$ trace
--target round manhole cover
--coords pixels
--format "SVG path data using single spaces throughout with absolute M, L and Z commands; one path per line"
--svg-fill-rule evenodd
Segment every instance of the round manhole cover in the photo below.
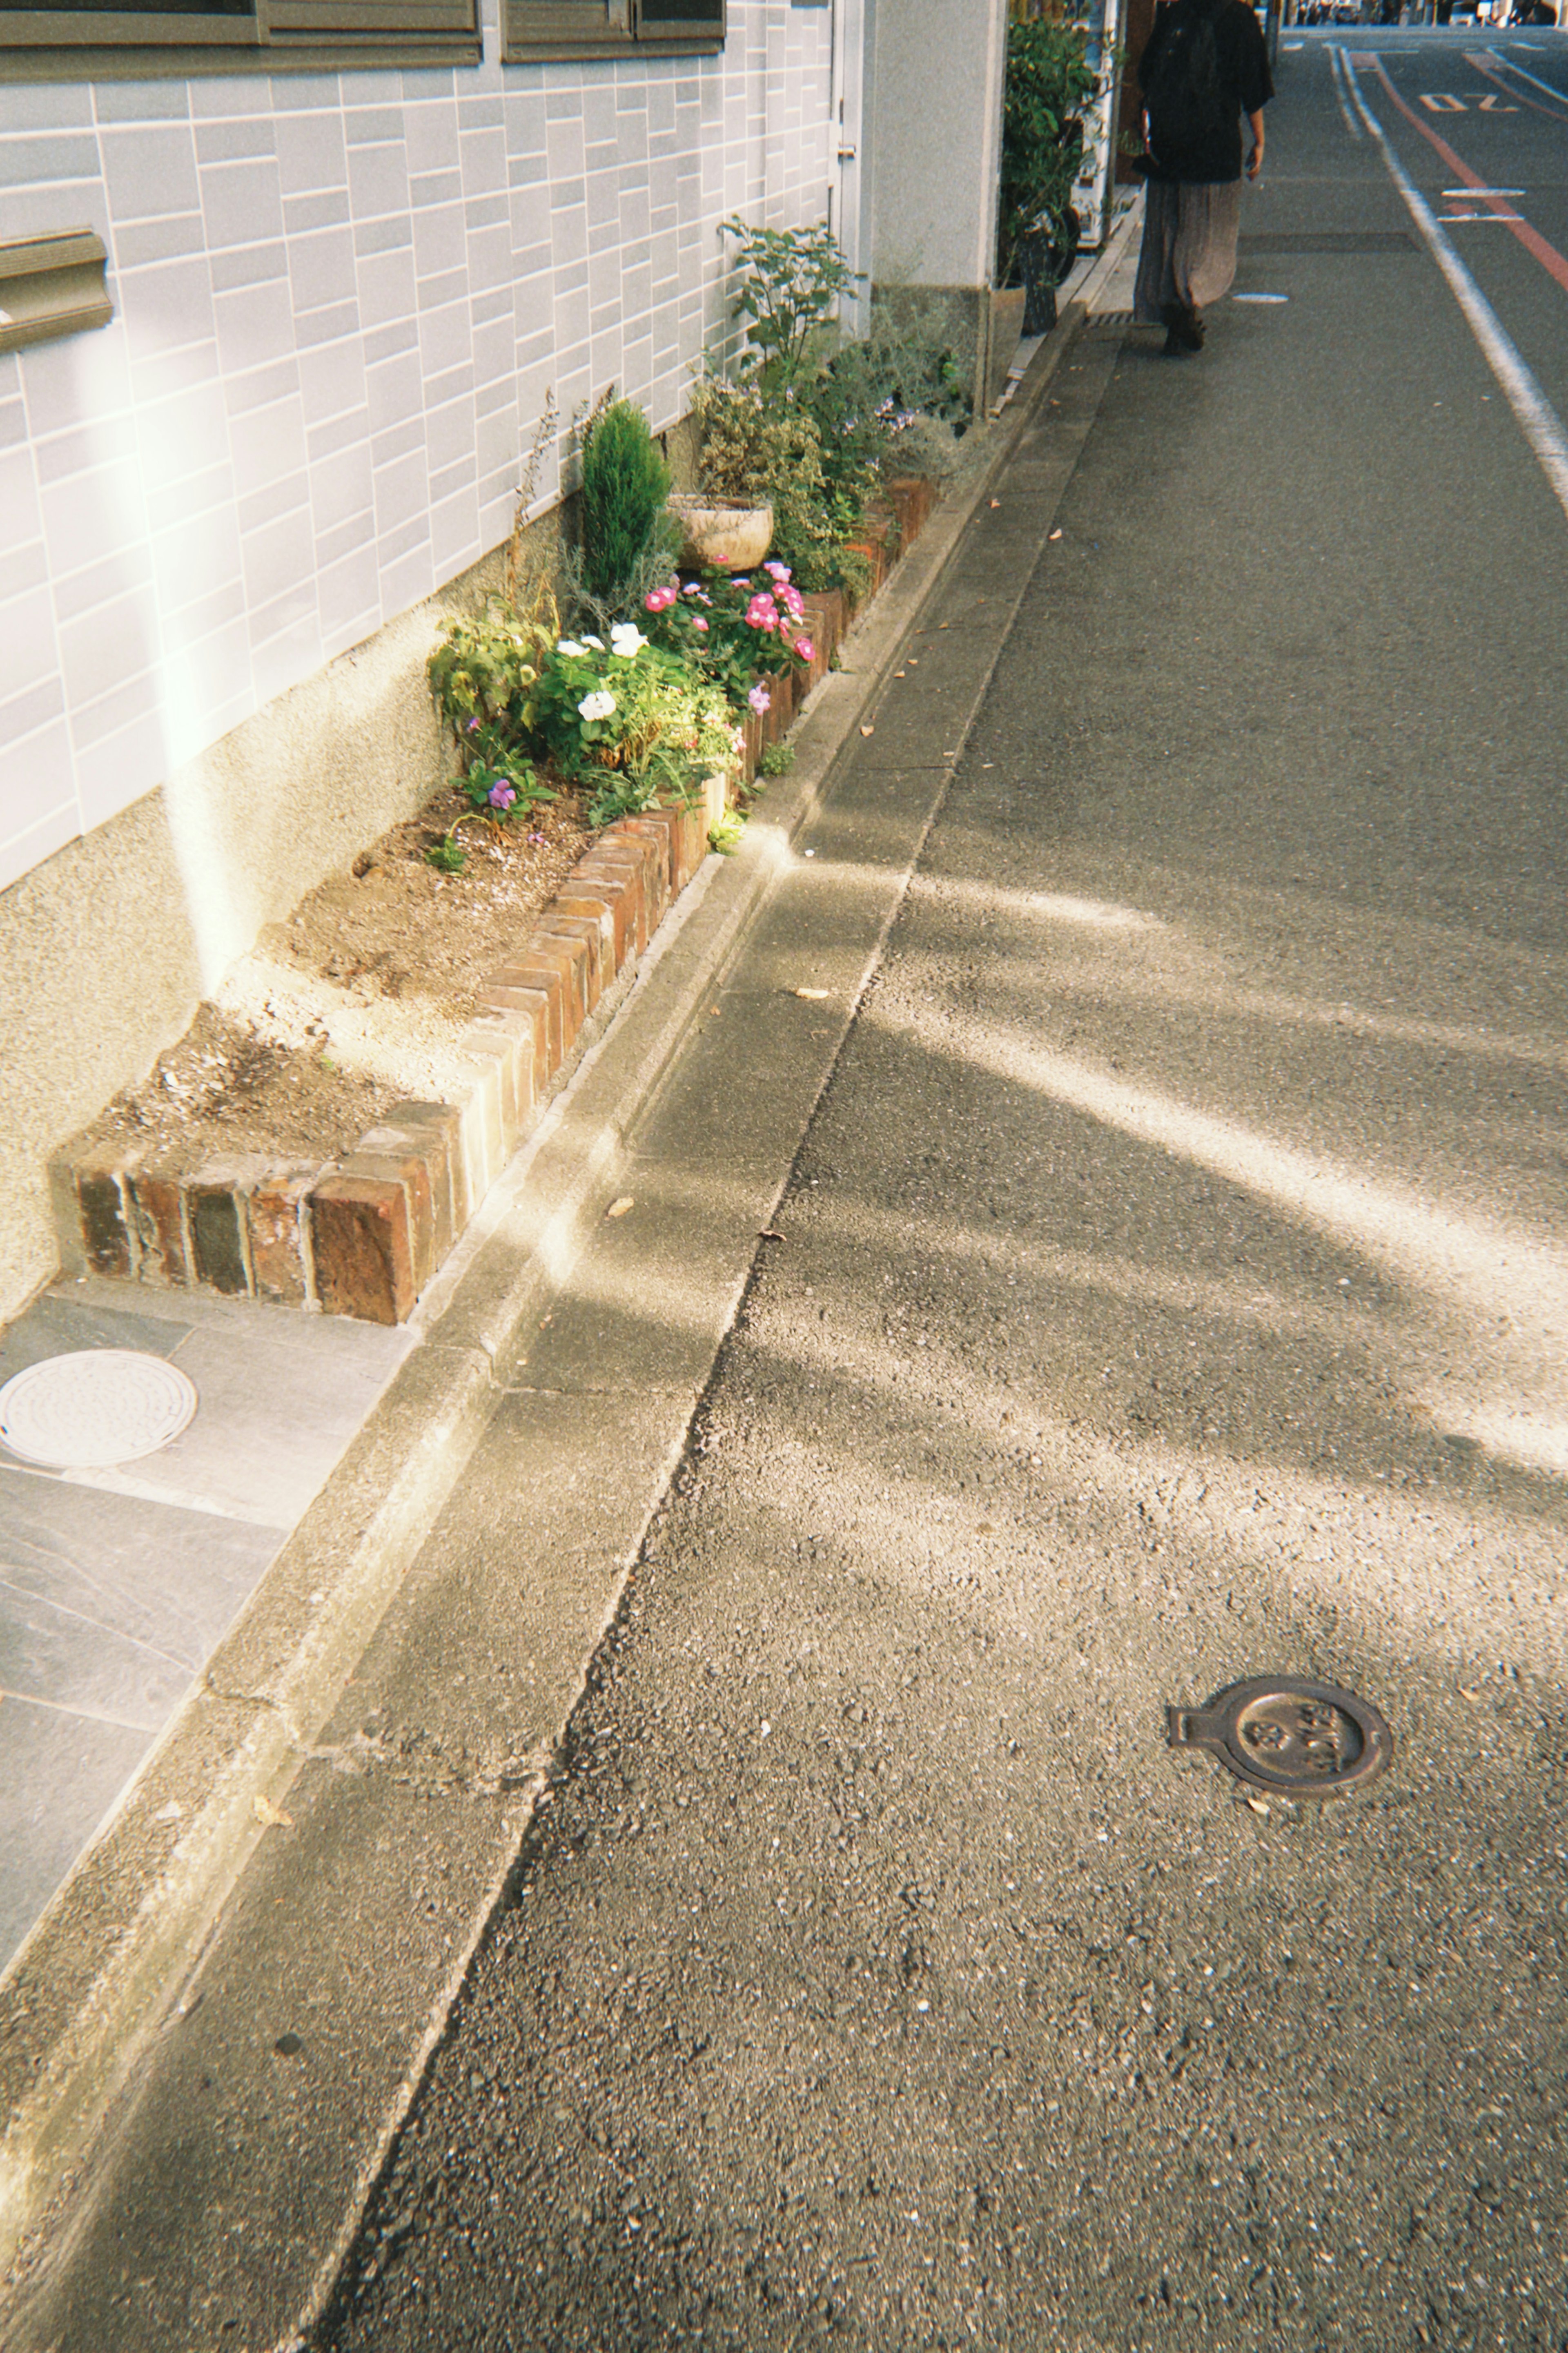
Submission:
M 46 1359 L 26 1367 L 0 1388 L 0 1441 L 24 1461 L 53 1469 L 107 1468 L 144 1457 L 165 1446 L 186 1428 L 197 1407 L 196 1390 L 186 1376 L 161 1357 L 134 1351 L 102 1349 L 70 1353 Z
M 1394 1734 L 1378 1710 L 1362 1697 L 1341 1688 L 1289 1677 L 1257 1678 L 1231 1685 L 1200 1709 L 1167 1709 L 1169 1745 L 1208 1749 L 1232 1773 L 1253 1787 L 1296 1798 L 1328 1798 L 1364 1787 L 1387 1768 L 1394 1752 Z

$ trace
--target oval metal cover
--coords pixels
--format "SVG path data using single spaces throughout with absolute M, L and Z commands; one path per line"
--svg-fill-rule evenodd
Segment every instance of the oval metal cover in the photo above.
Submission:
M 1172 1747 L 1208 1749 L 1235 1776 L 1254 1788 L 1293 1798 L 1322 1799 L 1363 1788 L 1385 1770 L 1394 1754 L 1394 1736 L 1384 1718 L 1369 1702 L 1342 1688 L 1289 1677 L 1260 1677 L 1232 1684 L 1199 1709 L 1167 1708 L 1168 1740 Z

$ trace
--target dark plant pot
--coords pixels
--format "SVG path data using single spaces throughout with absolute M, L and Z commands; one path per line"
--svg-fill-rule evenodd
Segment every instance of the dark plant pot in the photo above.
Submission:
M 1047 333 L 1058 322 L 1057 289 L 1076 259 L 1080 234 L 1077 214 L 1069 211 L 1063 224 L 1043 225 L 1028 232 L 1019 240 L 1017 271 L 1027 293 L 1022 332 L 1026 337 Z

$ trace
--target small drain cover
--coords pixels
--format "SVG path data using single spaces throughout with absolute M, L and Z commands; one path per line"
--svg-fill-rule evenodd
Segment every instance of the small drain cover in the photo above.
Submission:
M 1231 1773 L 1253 1787 L 1296 1798 L 1327 1798 L 1366 1786 L 1387 1767 L 1393 1757 L 1394 1736 L 1382 1715 L 1365 1700 L 1341 1688 L 1287 1677 L 1264 1677 L 1233 1684 L 1199 1709 L 1167 1708 L 1168 1738 L 1172 1747 L 1209 1749 Z
M 26 1367 L 0 1388 L 0 1440 L 12 1453 L 26 1462 L 53 1469 L 106 1468 L 144 1457 L 169 1443 L 186 1428 L 197 1407 L 196 1390 L 185 1375 L 159 1356 L 134 1351 L 100 1349 L 57 1356 Z

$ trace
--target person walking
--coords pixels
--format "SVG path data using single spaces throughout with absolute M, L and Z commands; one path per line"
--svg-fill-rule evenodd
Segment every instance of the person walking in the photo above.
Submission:
M 1160 8 L 1135 71 L 1144 104 L 1146 209 L 1134 301 L 1135 321 L 1167 326 L 1166 353 L 1196 353 L 1205 343 L 1203 309 L 1226 291 L 1235 275 L 1243 169 L 1241 117 L 1246 114 L 1251 136 L 1245 175 L 1256 181 L 1262 165 L 1265 142 L 1263 109 L 1274 93 L 1265 38 L 1255 10 L 1243 0 L 1169 0 Z

